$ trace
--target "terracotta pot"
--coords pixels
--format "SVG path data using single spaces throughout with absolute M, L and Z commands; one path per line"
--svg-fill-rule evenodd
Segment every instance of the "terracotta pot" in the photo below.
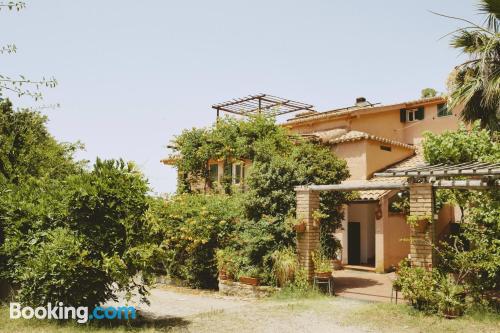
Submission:
M 426 219 L 421 219 L 423 220 L 418 220 L 415 229 L 419 232 L 425 232 L 429 223 L 430 222 Z
M 260 282 L 260 279 L 256 278 L 242 276 L 242 277 L 239 278 L 239 282 L 243 283 L 244 284 L 255 286 L 259 286 Z
M 329 272 L 315 272 L 315 276 L 321 278 L 328 278 L 332 277 L 332 273 L 331 271 Z
M 305 223 L 302 223 L 294 225 L 294 228 L 297 233 L 304 233 L 306 230 L 306 225 Z

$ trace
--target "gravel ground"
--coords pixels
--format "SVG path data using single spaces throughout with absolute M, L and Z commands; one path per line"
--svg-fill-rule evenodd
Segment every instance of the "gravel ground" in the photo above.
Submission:
M 342 324 L 342 315 L 366 303 L 359 301 L 340 298 L 325 298 L 310 300 L 248 300 L 224 296 L 214 292 L 202 292 L 179 288 L 167 287 L 152 289 L 150 298 L 151 305 L 137 305 L 141 314 L 149 320 L 163 323 L 165 328 L 170 332 L 239 332 L 340 332 L 353 333 L 370 332 L 365 329 Z M 117 303 L 123 305 L 124 300 Z

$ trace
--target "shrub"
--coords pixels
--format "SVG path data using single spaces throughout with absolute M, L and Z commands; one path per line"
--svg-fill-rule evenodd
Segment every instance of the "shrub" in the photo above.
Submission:
M 91 258 L 89 251 L 85 247 L 83 240 L 66 228 L 58 228 L 48 232 L 45 241 L 35 246 L 33 250 L 33 256 L 26 260 L 16 271 L 17 276 L 16 281 L 20 285 L 19 299 L 22 303 L 37 306 L 45 305 L 49 302 L 55 304 L 60 301 L 67 305 L 74 306 L 93 305 L 112 297 L 113 291 L 111 287 L 113 280 L 106 273 L 99 269 L 99 263 Z
M 296 273 L 299 268 L 298 258 L 294 248 L 292 247 L 288 247 L 286 248 L 274 251 L 271 256 L 273 263 L 273 270 L 274 278 L 276 279 L 278 286 L 283 287 L 288 285 L 294 281 Z
M 400 269 L 398 272 L 398 278 L 395 282 L 395 284 L 401 291 L 405 299 L 414 307 L 419 310 L 432 311 L 436 311 L 436 282 L 432 272 L 427 271 L 419 267 L 411 268 L 405 260 L 400 265 Z
M 237 227 L 241 214 L 241 205 L 237 196 L 217 195 L 183 194 L 175 196 L 164 202 L 157 202 L 154 209 L 157 217 L 156 236 L 166 254 L 163 268 L 170 276 L 186 281 L 190 286 L 205 288 L 217 288 L 217 273 L 216 250 L 224 248 L 231 244 L 233 232 Z
M 0 218 L 4 226 L 5 241 L 0 248 L 0 252 L 6 257 L 7 277 L 19 285 L 22 299 L 31 302 L 38 300 L 64 300 L 69 304 L 93 306 L 115 296 L 110 290 L 130 292 L 137 291 L 144 297 L 147 293 L 145 287 L 151 282 L 150 261 L 157 256 L 157 247 L 149 242 L 149 226 L 144 216 L 149 206 L 147 196 L 148 186 L 141 174 L 130 164 L 126 164 L 122 161 L 96 161 L 93 171 L 71 176 L 66 181 L 34 179 L 13 188 L 4 199 L 8 204 L 2 207 Z M 142 280 L 135 278 L 141 272 Z
M 314 264 L 314 268 L 315 272 L 321 273 L 326 272 L 331 272 L 332 270 L 332 265 L 331 260 L 326 257 L 321 251 L 317 250 L 312 253 L 312 260 Z

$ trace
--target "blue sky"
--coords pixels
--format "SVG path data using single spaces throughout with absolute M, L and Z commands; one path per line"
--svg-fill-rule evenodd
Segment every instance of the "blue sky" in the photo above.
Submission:
M 319 111 L 353 104 L 356 96 L 365 96 L 371 102 L 389 103 L 419 98 L 421 88 L 431 87 L 444 92 L 447 73 L 461 60 L 458 52 L 448 46 L 449 39 L 438 39 L 458 27 L 460 23 L 433 15 L 428 9 L 481 22 L 482 18 L 476 14 L 476 2 L 467 0 L 369 1 L 308 0 L 194 1 L 127 0 L 87 1 L 41 0 L 27 1 L 27 8 L 19 13 L 0 11 L 0 44 L 17 43 L 18 54 L 1 56 L 0 73 L 10 75 L 22 74 L 34 79 L 44 76 L 54 76 L 60 82 L 56 88 L 44 91 L 44 100 L 38 103 L 28 98 L 11 98 L 17 107 L 61 103 L 61 108 L 43 110 L 50 118 L 49 129 L 61 141 L 82 141 L 87 148 L 77 156 L 93 161 L 96 157 L 134 159 L 150 181 L 155 192 L 171 192 L 175 191 L 176 175 L 174 170 L 159 163 L 160 159 L 168 154 L 166 146 L 171 138 L 185 128 L 210 125 L 216 117 L 210 105 L 229 99 L 262 92 L 313 104 Z

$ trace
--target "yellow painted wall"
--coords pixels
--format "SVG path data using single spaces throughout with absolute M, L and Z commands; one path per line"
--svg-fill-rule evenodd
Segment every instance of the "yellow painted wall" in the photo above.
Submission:
M 366 144 L 366 172 L 367 180 L 373 176 L 373 173 L 385 168 L 390 165 L 394 164 L 407 158 L 414 155 L 414 150 L 406 148 L 397 146 L 393 146 L 378 142 L 369 140 Z M 392 151 L 381 150 L 380 146 L 390 146 Z
M 344 143 L 336 145 L 331 148 L 332 152 L 337 156 L 345 160 L 346 160 L 350 173 L 350 179 L 354 179 L 361 180 L 367 179 L 367 169 L 366 152 L 367 140 L 362 140 L 348 143 Z

